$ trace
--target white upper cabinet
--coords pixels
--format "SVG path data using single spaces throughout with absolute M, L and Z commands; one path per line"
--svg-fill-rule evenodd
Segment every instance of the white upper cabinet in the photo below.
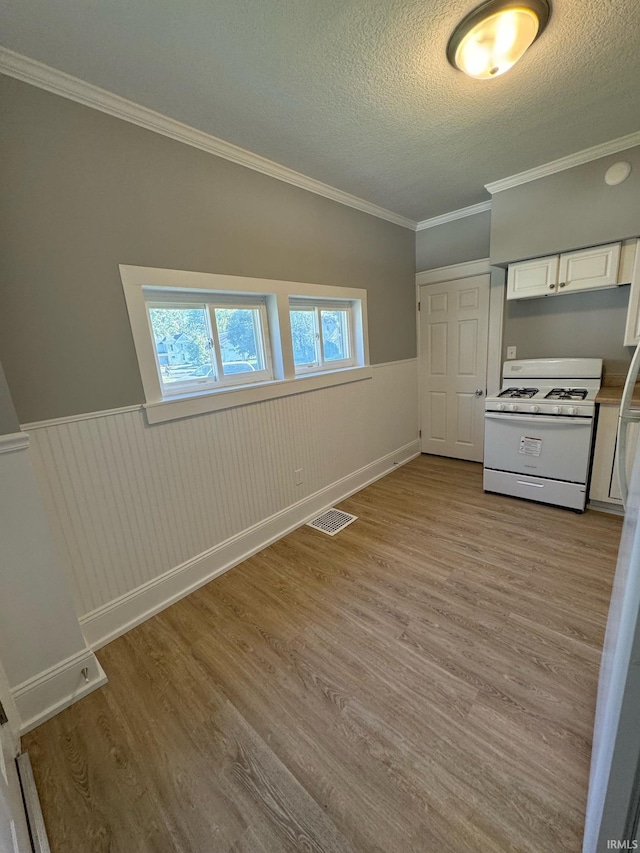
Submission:
M 509 265 L 507 285 L 507 299 L 521 299 L 616 286 L 623 283 L 619 278 L 621 242 L 610 244 L 512 264 Z
M 531 260 L 509 265 L 507 285 L 507 299 L 520 299 L 551 295 L 555 293 L 557 281 L 559 257 L 556 255 L 548 257 Z
M 565 287 L 567 292 L 617 286 L 621 247 L 621 242 L 562 254 L 559 259 L 558 276 L 558 289 L 560 293 Z

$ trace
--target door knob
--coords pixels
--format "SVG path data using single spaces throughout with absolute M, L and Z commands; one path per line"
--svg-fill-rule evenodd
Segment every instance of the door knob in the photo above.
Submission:
M 483 389 L 482 389 L 479 388 L 474 391 L 476 397 L 480 397 L 484 394 Z

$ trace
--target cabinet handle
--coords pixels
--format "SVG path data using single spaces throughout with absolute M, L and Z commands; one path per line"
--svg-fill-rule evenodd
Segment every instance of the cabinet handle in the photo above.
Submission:
M 560 288 L 564 288 L 566 286 L 566 282 L 561 282 L 559 285 Z
M 549 286 L 550 291 L 555 289 L 555 284 L 551 283 Z

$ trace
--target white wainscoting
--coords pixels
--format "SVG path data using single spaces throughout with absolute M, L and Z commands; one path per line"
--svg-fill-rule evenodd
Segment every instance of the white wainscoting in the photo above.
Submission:
M 29 425 L 34 463 L 59 551 L 67 571 L 80 621 L 90 646 L 97 648 L 309 519 L 313 515 L 418 454 L 417 362 L 413 359 L 376 366 L 371 379 L 149 427 L 142 410 L 121 410 L 78 419 Z M 295 484 L 295 469 L 302 468 L 303 485 Z

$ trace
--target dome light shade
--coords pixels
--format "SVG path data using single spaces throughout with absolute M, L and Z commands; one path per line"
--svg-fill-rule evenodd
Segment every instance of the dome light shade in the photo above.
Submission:
M 447 56 L 452 65 L 475 79 L 492 79 L 508 71 L 522 56 L 543 30 L 549 18 L 549 7 L 546 0 L 526 0 L 511 2 L 507 0 L 489 0 L 469 14 L 458 26 L 450 38 L 447 48 Z

